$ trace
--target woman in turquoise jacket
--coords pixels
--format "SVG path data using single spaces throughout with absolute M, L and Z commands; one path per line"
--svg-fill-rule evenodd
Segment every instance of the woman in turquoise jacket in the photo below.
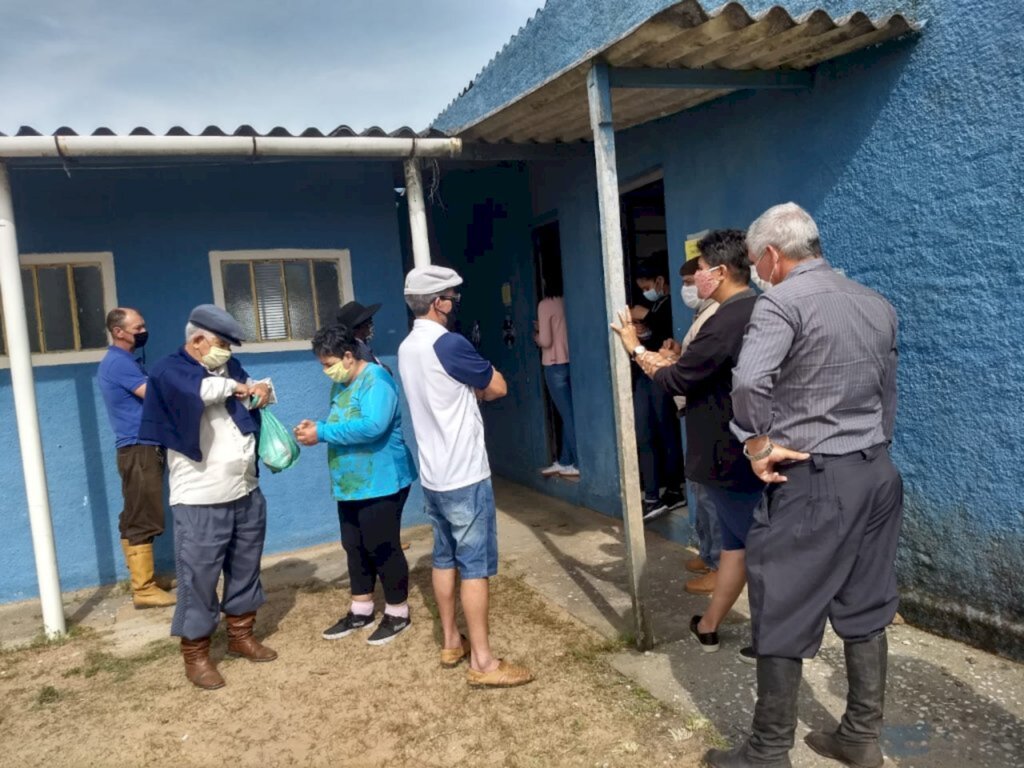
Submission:
M 375 617 L 373 594 L 378 577 L 383 585 L 386 603 L 383 618 L 366 642 L 375 645 L 387 644 L 411 624 L 407 602 L 409 568 L 400 543 L 400 516 L 416 473 L 409 449 L 404 442 L 397 384 L 385 368 L 357 358 L 357 343 L 347 326 L 337 325 L 321 328 L 311 343 L 325 373 L 332 381 L 329 415 L 322 421 L 303 420 L 295 430 L 296 439 L 305 446 L 326 442 L 333 494 L 337 502 L 342 545 L 347 557 L 353 603 L 348 613 L 321 635 L 330 641 L 372 626 Z

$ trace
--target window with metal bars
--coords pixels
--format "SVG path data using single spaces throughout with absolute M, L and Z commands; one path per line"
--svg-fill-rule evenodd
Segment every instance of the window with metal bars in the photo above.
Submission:
M 75 261 L 63 263 L 57 262 L 22 265 L 21 273 L 30 347 L 33 353 L 75 352 L 106 349 L 107 343 L 105 321 L 106 307 L 103 262 Z M 6 356 L 8 348 L 5 324 L 0 337 L 0 356 Z
M 220 261 L 224 307 L 242 325 L 249 341 L 260 342 L 309 340 L 322 325 L 332 322 L 341 304 L 340 259 L 303 258 L 233 259 Z

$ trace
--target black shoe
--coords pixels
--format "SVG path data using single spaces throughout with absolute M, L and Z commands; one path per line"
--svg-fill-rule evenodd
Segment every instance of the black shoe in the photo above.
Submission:
M 752 665 L 756 665 L 757 657 L 752 646 L 744 646 L 738 652 L 738 657 L 743 662 Z
M 372 625 L 374 621 L 374 614 L 366 615 L 358 615 L 350 612 L 321 634 L 324 640 L 333 640 L 343 638 L 358 630 L 364 629 Z
M 666 490 L 662 495 L 660 501 L 667 511 L 671 511 L 688 505 L 685 494 L 678 490 Z
M 646 522 L 653 520 L 665 514 L 670 510 L 659 500 L 650 500 L 645 498 L 642 503 L 643 515 L 643 521 Z
M 366 641 L 371 645 L 383 645 L 389 643 L 399 634 L 411 625 L 411 620 L 407 617 L 404 618 L 385 613 L 379 625 Z
M 690 631 L 700 645 L 703 652 L 708 653 L 717 652 L 719 649 L 719 637 L 717 632 L 701 633 L 697 627 L 702 617 L 701 615 L 696 615 L 691 618 L 690 627 Z

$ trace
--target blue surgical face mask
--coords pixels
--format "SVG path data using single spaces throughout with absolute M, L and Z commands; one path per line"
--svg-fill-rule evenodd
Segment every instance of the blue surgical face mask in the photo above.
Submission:
M 643 295 L 646 300 L 650 302 L 654 302 L 661 298 L 662 294 L 655 289 L 648 289 L 643 292 Z

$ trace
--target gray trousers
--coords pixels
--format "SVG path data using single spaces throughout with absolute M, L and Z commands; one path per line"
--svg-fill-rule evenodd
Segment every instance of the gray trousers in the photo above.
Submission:
M 811 460 L 783 468 L 789 482 L 770 486 L 757 510 L 748 536 L 746 557 L 754 648 L 758 655 L 791 658 L 813 658 L 820 646 L 827 617 L 842 640 L 853 642 L 870 638 L 890 624 L 897 610 L 898 596 L 895 570 L 896 549 L 902 521 L 903 483 L 884 445 L 840 456 L 813 456 Z
M 266 601 L 260 580 L 260 565 L 266 530 L 266 501 L 258 487 L 248 495 L 232 502 L 212 505 L 172 505 L 174 525 L 177 590 L 177 601 L 170 634 L 191 640 L 209 637 L 219 624 L 221 610 L 228 615 L 240 615 L 255 611 Z M 219 601 L 216 590 L 219 577 L 224 572 L 223 599 Z

